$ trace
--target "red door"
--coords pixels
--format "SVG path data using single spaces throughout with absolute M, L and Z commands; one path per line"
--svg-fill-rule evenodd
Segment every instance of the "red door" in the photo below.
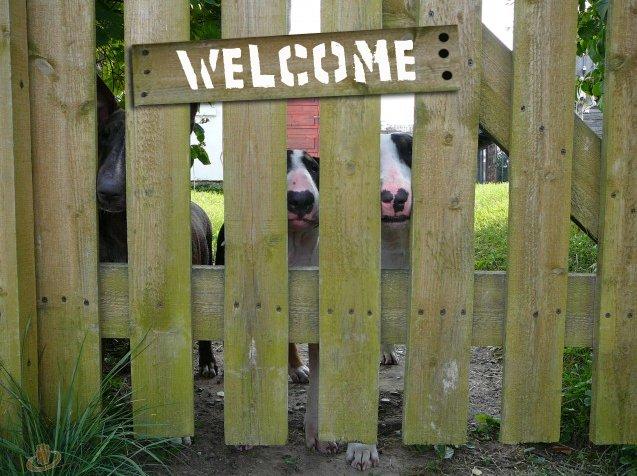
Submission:
M 310 155 L 319 156 L 319 99 L 294 99 L 287 102 L 287 147 L 290 149 L 305 149 Z

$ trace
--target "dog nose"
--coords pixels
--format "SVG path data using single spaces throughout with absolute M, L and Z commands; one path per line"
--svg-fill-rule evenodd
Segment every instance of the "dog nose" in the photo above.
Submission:
M 408 192 L 404 189 L 400 188 L 394 196 L 394 209 L 396 212 L 403 211 L 406 203 L 409 197 L 409 196 Z
M 293 191 L 288 191 L 287 194 L 288 211 L 296 214 L 300 217 L 304 216 L 311 211 L 314 205 L 314 195 L 310 191 L 306 190 L 301 192 Z
M 408 215 L 410 207 L 410 196 L 408 191 L 403 188 L 394 189 L 393 190 L 389 189 L 383 189 L 381 192 L 382 211 L 384 215 L 390 216 L 394 214 L 403 213 Z
M 106 180 L 99 183 L 97 188 L 97 192 L 98 198 L 101 202 L 106 203 L 116 201 L 121 198 L 121 192 L 115 181 Z

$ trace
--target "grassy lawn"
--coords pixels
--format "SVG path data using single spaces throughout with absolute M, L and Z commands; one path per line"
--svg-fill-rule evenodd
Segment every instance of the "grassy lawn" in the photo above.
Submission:
M 508 183 L 476 185 L 475 226 L 475 270 L 507 270 L 507 223 L 508 201 Z M 573 223 L 571 229 L 569 249 L 569 272 L 594 272 L 597 256 L 597 248 L 590 238 L 580 231 Z M 211 187 L 197 187 L 191 191 L 191 199 L 200 205 L 208 213 L 213 225 L 213 230 L 215 238 L 223 221 L 223 192 L 219 188 Z

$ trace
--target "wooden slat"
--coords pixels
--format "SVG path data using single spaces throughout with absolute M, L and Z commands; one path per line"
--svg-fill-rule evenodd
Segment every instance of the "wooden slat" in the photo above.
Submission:
M 76 366 L 77 372 L 74 390 L 77 406 L 82 407 L 99 390 L 101 369 L 98 310 L 98 275 L 97 222 L 95 183 L 97 160 L 95 58 L 95 31 L 94 2 L 82 0 L 34 0 L 27 3 L 34 203 L 37 283 L 38 299 L 39 375 L 41 405 L 46 415 L 55 416 L 59 388 L 67 392 Z
M 126 102 L 127 206 L 131 332 L 131 348 L 140 353 L 132 360 L 131 367 L 135 429 L 137 434 L 167 437 L 188 436 L 194 434 L 191 336 L 190 281 L 191 258 L 190 245 L 189 169 L 189 109 L 188 105 L 152 107 L 132 107 L 132 101 Z M 158 1 L 150 0 L 130 0 L 125 3 L 125 45 L 143 42 L 189 40 L 189 3 L 185 0 Z M 132 98 L 131 86 L 128 80 L 127 95 Z
M 573 133 L 572 119 L 577 5 L 576 0 L 557 2 L 539 2 L 523 0 L 515 3 L 515 44 L 512 123 L 511 136 L 511 179 L 510 186 L 508 296 L 505 342 L 501 441 L 509 443 L 558 441 L 559 437 L 563 354 L 567 297 L 569 223 Z
M 469 392 L 468 383 L 473 308 L 475 168 L 476 163 L 480 72 L 481 37 L 480 0 L 421 1 L 419 19 L 421 25 L 451 23 L 458 20 L 461 88 L 459 92 L 433 95 L 416 95 L 415 104 L 414 144 L 412 164 L 412 189 L 414 200 L 411 222 L 411 290 L 407 336 L 407 354 L 405 376 L 405 401 L 403 417 L 403 440 L 405 444 L 460 444 L 466 441 Z
M 208 40 L 197 42 L 135 45 L 131 51 L 135 99 L 136 104 L 165 104 L 191 102 L 232 101 L 369 95 L 458 90 L 457 40 L 456 27 L 452 25 L 434 27 L 410 28 L 256 37 L 245 39 Z M 361 56 L 355 42 L 364 41 L 373 52 L 380 39 L 386 41 L 391 81 L 381 77 L 377 66 L 371 71 L 365 70 L 364 83 L 355 80 L 355 56 Z M 330 51 L 331 42 L 338 42 L 344 50 L 344 63 L 347 73 L 345 78 L 336 82 L 332 74 L 326 82 L 319 79 L 312 66 L 314 48 L 320 44 L 327 45 L 327 55 L 320 60 L 324 71 L 331 72 L 339 67 L 339 58 Z M 414 80 L 403 79 L 396 76 L 397 65 L 395 41 L 413 40 L 413 48 L 406 53 L 416 60 L 408 69 L 414 72 Z M 288 71 L 307 74 L 305 83 L 300 84 L 297 76 L 293 76 L 291 85 L 282 82 L 279 52 L 294 45 L 305 47 L 307 58 L 299 58 L 293 53 L 287 64 Z M 243 70 L 235 76 L 242 81 L 242 87 L 226 87 L 226 70 L 222 60 L 223 50 L 237 48 L 240 55 L 233 62 Z M 272 87 L 255 86 L 251 64 L 253 58 L 258 58 L 260 66 L 258 73 L 272 75 Z M 446 59 L 439 55 L 436 41 L 441 32 L 450 35 L 445 47 L 450 53 Z M 187 56 L 186 62 L 194 73 L 195 89 L 186 75 L 178 51 Z M 210 84 L 206 85 L 200 72 L 202 60 L 207 70 Z M 209 59 L 211 50 L 216 50 L 219 56 L 213 70 Z M 442 77 L 447 70 L 453 74 L 451 78 Z M 250 48 L 258 49 L 258 57 L 253 55 Z
M 602 214 L 601 246 L 599 269 L 599 309 L 596 333 L 590 438 L 596 444 L 637 444 L 637 204 L 637 137 L 635 133 L 637 120 L 637 2 L 629 0 L 616 0 L 610 3 L 609 19 L 607 24 L 604 129 L 601 206 Z
M 226 104 L 223 109 L 224 129 L 224 178 L 225 210 L 226 270 L 224 343 L 225 377 L 224 431 L 226 444 L 273 445 L 285 444 L 287 437 L 287 365 L 288 323 L 286 174 L 285 142 L 286 138 L 286 107 L 283 101 Z M 279 35 L 287 33 L 287 8 L 285 0 L 239 0 L 230 7 L 222 9 L 222 26 L 224 38 L 265 35 Z
M 502 346 L 504 341 L 504 321 L 506 302 L 506 274 L 502 272 L 490 272 L 478 271 L 474 277 L 474 307 L 472 341 L 472 346 Z M 198 340 L 223 340 L 224 290 L 224 267 L 195 266 L 192 272 L 193 339 Z M 319 282 L 318 269 L 291 269 L 289 273 L 289 342 L 318 343 Z M 126 265 L 102 264 L 100 274 L 100 325 L 103 338 L 127 338 L 131 335 L 128 317 L 128 274 Z M 591 274 L 569 274 L 565 346 L 592 347 L 595 296 L 595 276 Z M 405 270 L 381 270 L 381 315 L 382 343 L 402 344 L 406 342 L 406 319 L 409 294 L 409 272 Z
M 0 126 L 0 364 L 0 436 L 7 438 L 14 437 L 9 432 L 16 427 L 17 408 L 3 388 L 8 384 L 5 371 L 22 386 L 32 403 L 38 406 L 37 341 L 37 314 L 36 310 L 31 159 L 26 6 L 22 0 L 12 0 L 0 4 L 0 58 Z
M 482 76 L 480 88 L 480 123 L 506 152 L 511 148 L 510 139 L 513 69 L 513 54 L 486 26 L 482 25 Z M 601 140 L 577 115 L 573 113 L 574 129 L 571 195 L 571 218 L 590 236 L 595 240 L 598 235 L 599 185 L 601 146 Z M 383 0 L 383 28 L 407 27 L 416 25 L 418 0 Z
M 380 186 L 380 167 L 379 158 L 380 99 L 376 97 L 321 100 L 321 159 L 320 282 L 319 286 L 320 306 L 319 438 L 326 441 L 342 440 L 375 443 L 377 438 L 378 373 L 378 358 L 380 347 L 380 217 L 378 201 Z M 381 1 L 350 1 L 328 0 L 322 2 L 321 25 L 323 31 L 339 31 L 381 28 Z M 352 419 L 352 409 L 365 417 Z

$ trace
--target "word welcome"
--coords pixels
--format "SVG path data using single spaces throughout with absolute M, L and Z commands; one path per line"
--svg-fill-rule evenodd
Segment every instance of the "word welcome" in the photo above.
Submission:
M 380 81 L 392 81 L 392 75 L 387 40 L 377 40 L 373 54 L 366 40 L 355 40 L 357 52 L 352 55 L 354 70 L 354 81 L 366 84 L 366 71 L 373 72 L 377 64 Z M 348 76 L 346 53 L 344 46 L 339 42 L 331 41 L 331 54 L 336 57 L 338 64 L 332 75 L 323 68 L 323 61 L 327 56 L 325 43 L 317 44 L 312 50 L 314 78 L 324 84 L 329 84 L 331 76 L 335 83 L 345 80 Z M 394 40 L 396 77 L 397 81 L 415 81 L 416 75 L 414 71 L 407 71 L 407 66 L 415 64 L 415 58 L 405 53 L 413 49 L 413 40 Z M 278 50 L 279 68 L 278 77 L 281 83 L 289 87 L 302 86 L 310 82 L 307 70 L 293 75 L 289 68 L 289 61 L 292 57 L 292 45 L 287 45 Z M 241 48 L 222 49 L 225 86 L 228 89 L 244 87 L 244 80 L 235 78 L 235 73 L 243 72 L 243 64 L 234 62 L 243 58 Z M 274 74 L 262 74 L 258 45 L 248 44 L 252 86 L 258 88 L 274 88 L 277 84 Z M 177 50 L 176 52 L 191 89 L 195 90 L 199 88 L 197 75 L 186 50 Z M 201 59 L 200 76 L 207 90 L 214 87 L 205 59 Z M 294 43 L 294 54 L 296 58 L 308 59 L 308 50 L 304 45 Z M 209 64 L 212 71 L 216 71 L 220 49 L 210 49 Z
M 316 34 L 234 39 L 212 41 L 134 46 L 132 54 L 133 84 L 136 105 L 211 101 L 256 100 L 301 97 L 315 97 L 416 92 L 448 91 L 457 89 L 457 81 L 454 77 L 458 70 L 457 26 L 445 26 Z

